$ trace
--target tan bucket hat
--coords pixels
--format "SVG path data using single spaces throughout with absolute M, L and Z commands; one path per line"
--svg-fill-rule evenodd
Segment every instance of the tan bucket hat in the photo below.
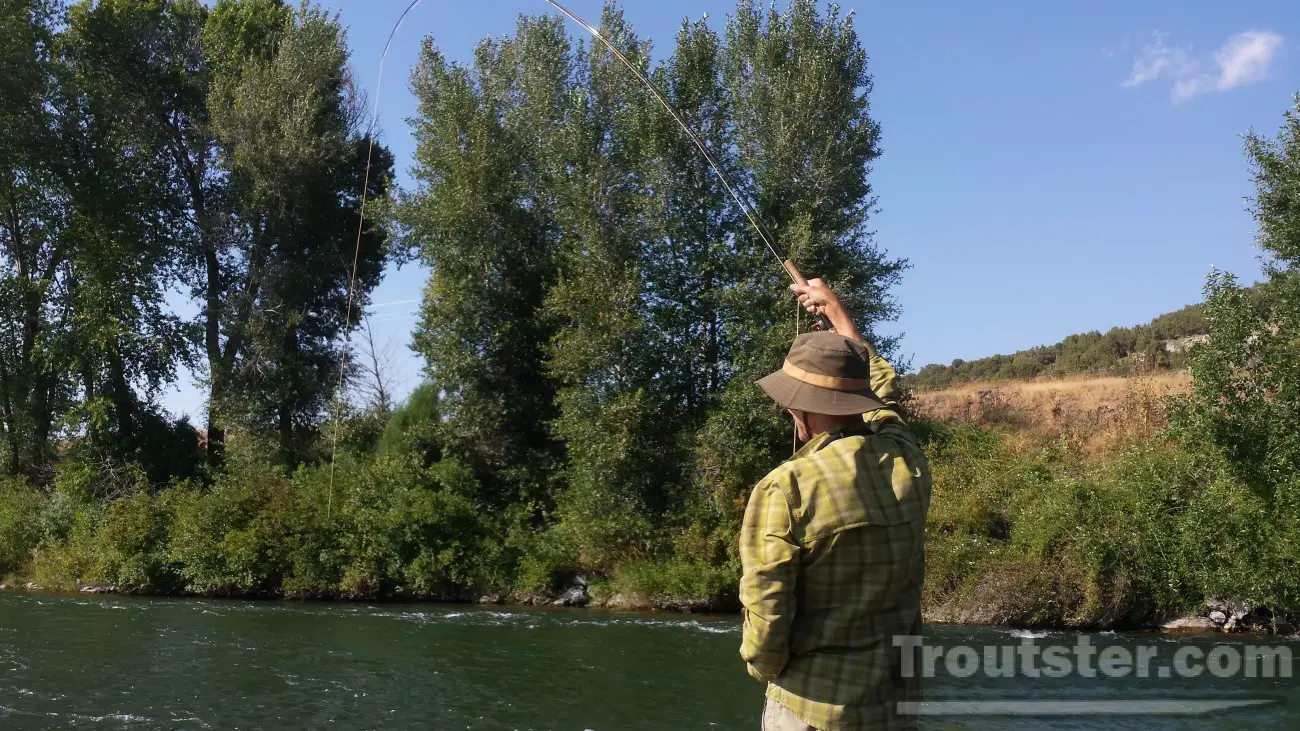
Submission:
M 780 405 L 788 409 L 831 415 L 849 415 L 866 413 L 885 407 L 870 387 L 869 350 L 861 343 L 834 332 L 816 331 L 796 336 L 781 369 L 757 381 L 767 394 Z

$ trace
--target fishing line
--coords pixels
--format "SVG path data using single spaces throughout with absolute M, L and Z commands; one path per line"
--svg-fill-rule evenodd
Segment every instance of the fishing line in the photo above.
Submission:
M 801 307 L 801 303 L 796 299 L 795 305 L 794 330 L 794 339 L 797 339 L 800 333 Z M 798 453 L 798 426 L 797 422 L 792 424 L 793 429 L 792 442 L 792 458 Z
M 359 219 L 353 258 L 349 277 L 347 306 L 345 311 L 344 346 L 344 357 L 340 364 L 339 380 L 336 396 L 327 503 L 327 523 L 332 515 L 332 498 L 339 431 L 344 380 L 350 344 L 350 329 L 360 245 L 364 227 L 365 213 L 374 144 L 374 134 L 379 116 L 379 102 L 382 91 L 383 70 L 385 61 L 397 32 L 408 13 L 423 0 L 411 0 L 392 28 L 388 37 L 378 65 L 378 75 L 371 118 L 367 130 L 368 145 L 359 212 Z

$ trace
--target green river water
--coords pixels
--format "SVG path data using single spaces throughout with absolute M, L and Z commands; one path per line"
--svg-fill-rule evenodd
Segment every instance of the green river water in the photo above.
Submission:
M 443 605 L 365 605 L 0 594 L 0 729 L 436 729 L 594 731 L 643 730 L 758 730 L 762 691 L 738 660 L 739 617 L 615 613 L 581 610 L 521 610 Z M 1124 715 L 925 715 L 921 729 L 1300 729 L 1300 697 L 1294 677 L 1251 678 L 1202 672 L 1195 678 L 1124 677 L 994 678 L 982 671 L 966 677 L 959 663 L 952 675 L 941 658 L 926 683 L 927 702 L 1009 701 L 1156 701 L 1186 712 L 1194 702 L 1230 700 L 1259 704 L 1205 715 L 1143 715 L 1124 705 Z M 1205 652 L 1222 643 L 1233 653 L 1250 644 L 1286 647 L 1300 657 L 1300 641 L 1260 637 L 1176 639 L 1140 635 L 1013 633 L 1005 630 L 934 626 L 926 629 L 925 645 L 1076 645 L 1082 637 L 1098 647 L 1152 645 L 1166 662 L 1179 647 L 1193 645 Z

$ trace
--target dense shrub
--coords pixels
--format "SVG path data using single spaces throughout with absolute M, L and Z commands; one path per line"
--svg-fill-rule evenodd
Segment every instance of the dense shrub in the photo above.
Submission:
M 537 526 L 535 505 L 495 509 L 469 468 L 450 458 L 425 466 L 425 455 L 395 450 L 370 458 L 341 457 L 332 469 L 326 464 L 285 472 L 238 460 L 210 486 L 180 483 L 150 489 L 120 468 L 107 476 L 88 466 L 68 464 L 48 493 L 12 481 L 0 485 L 0 569 L 55 587 L 98 582 L 129 591 L 246 595 L 473 598 L 480 592 L 556 590 L 583 574 L 598 596 L 620 595 L 658 606 L 714 606 L 734 592 L 739 569 L 734 556 L 735 519 L 709 498 L 682 505 L 677 524 L 635 528 L 610 545 L 622 546 L 623 555 L 593 553 L 605 531 L 618 529 L 619 514 L 561 512 L 556 521 Z M 1105 460 L 1090 459 L 1060 440 L 1032 440 L 1014 432 L 955 422 L 921 422 L 916 425 L 934 468 L 935 488 L 928 525 L 926 607 L 937 620 L 1065 626 L 1126 626 L 1186 610 L 1212 596 L 1239 599 L 1286 614 L 1300 611 L 1300 593 L 1291 581 L 1300 565 L 1300 528 L 1292 518 L 1300 505 L 1253 490 L 1220 453 L 1159 436 L 1137 441 Z M 571 533 L 578 519 L 601 519 Z
M 168 533 L 171 521 L 170 501 L 153 497 L 146 490 L 139 490 L 129 496 L 114 500 L 105 507 L 87 547 L 90 552 L 87 578 L 114 586 L 140 591 L 170 591 L 176 587 L 176 576 L 169 568 L 167 556 Z
M 1300 557 L 1300 532 L 1293 518 L 1295 506 L 1266 505 L 1213 450 L 1194 450 L 1162 437 L 1137 442 L 1107 461 L 1086 460 L 1053 442 L 1031 442 L 966 424 L 940 424 L 925 428 L 935 472 L 935 492 L 928 525 L 926 602 L 944 618 L 968 621 L 1077 626 L 1131 626 L 1148 619 L 1187 611 L 1208 597 L 1228 597 L 1287 613 L 1300 612 L 1300 597 L 1292 582 Z
M 413 391 L 404 404 L 394 411 L 383 431 L 378 444 L 379 452 L 386 453 L 415 452 L 431 462 L 439 458 L 437 431 L 440 416 L 438 391 L 436 385 L 425 381 Z
M 28 487 L 23 480 L 0 478 L 0 578 L 26 567 L 30 560 L 30 554 L 37 545 L 40 535 L 39 518 L 44 496 Z
M 149 490 L 146 482 L 126 491 L 112 492 L 86 466 L 69 465 L 61 481 L 47 494 L 10 481 L 0 484 L 0 573 L 20 573 L 50 587 L 72 588 L 87 583 L 111 586 L 123 591 L 164 592 L 185 591 L 210 595 L 319 595 L 363 598 L 398 595 L 449 596 L 464 590 L 513 586 L 523 542 L 512 539 L 522 521 L 518 510 L 500 514 L 485 508 L 470 470 L 451 459 L 424 468 L 418 455 L 394 454 L 366 460 L 341 459 L 331 472 L 329 464 L 301 468 L 291 475 L 267 466 L 244 465 L 230 469 L 207 488 L 184 482 Z

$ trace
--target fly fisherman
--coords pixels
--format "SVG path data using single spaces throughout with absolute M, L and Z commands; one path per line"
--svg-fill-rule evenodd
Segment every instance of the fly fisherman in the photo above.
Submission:
M 895 370 L 863 338 L 834 293 L 818 279 L 790 286 L 808 312 L 827 317 L 836 332 L 813 332 L 797 336 L 781 369 L 757 381 L 769 396 L 791 414 L 803 448 L 756 484 L 746 508 L 739 543 L 743 572 L 739 591 L 744 614 L 741 654 L 750 675 L 767 683 L 762 725 L 764 731 L 915 729 L 915 713 L 900 712 L 899 703 L 919 704 L 921 689 L 915 671 L 904 677 L 901 651 L 913 652 L 921 631 L 920 597 L 923 578 L 924 527 L 932 489 L 929 467 L 917 441 L 898 412 Z M 919 668 L 915 654 L 907 667 Z

